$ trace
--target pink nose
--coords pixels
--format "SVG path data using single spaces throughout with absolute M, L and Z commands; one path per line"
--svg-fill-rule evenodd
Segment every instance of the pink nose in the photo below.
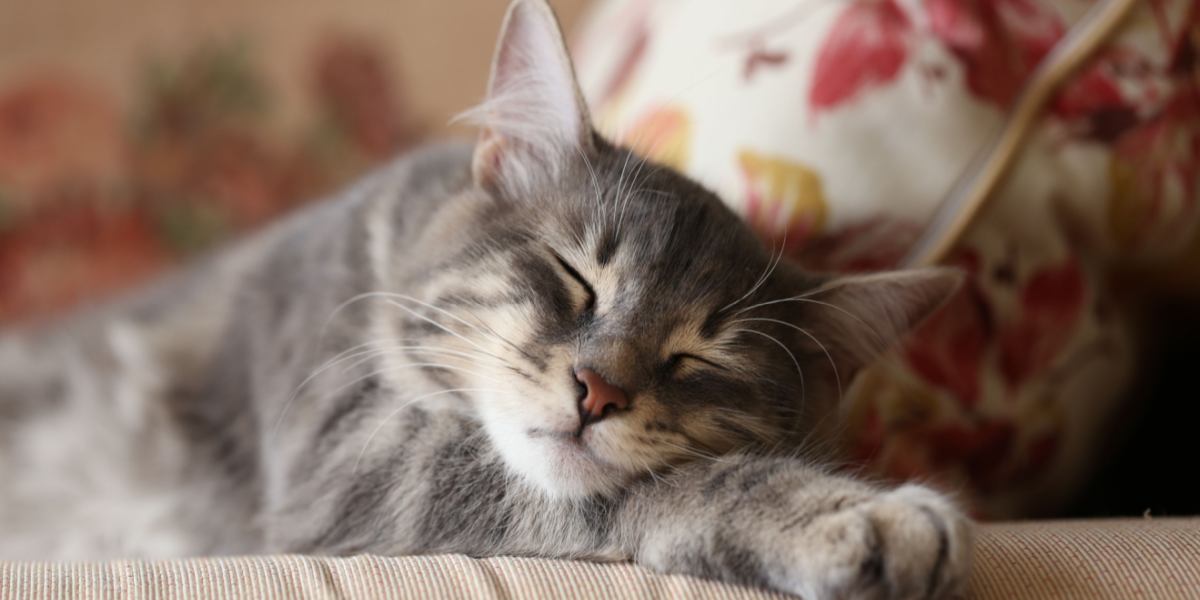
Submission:
M 628 398 L 623 390 L 607 382 L 601 375 L 590 369 L 583 368 L 575 370 L 576 378 L 587 388 L 584 396 L 580 403 L 580 412 L 583 425 L 599 421 L 615 410 L 622 410 L 627 408 L 629 404 Z

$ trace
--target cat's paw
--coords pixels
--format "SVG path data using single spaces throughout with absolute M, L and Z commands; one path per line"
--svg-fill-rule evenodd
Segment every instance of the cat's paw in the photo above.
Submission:
M 796 527 L 789 546 L 792 563 L 777 586 L 810 600 L 841 599 L 870 599 L 949 598 L 960 594 L 966 582 L 972 547 L 972 532 L 969 520 L 949 501 L 938 493 L 920 485 L 907 485 L 856 504 L 818 515 Z

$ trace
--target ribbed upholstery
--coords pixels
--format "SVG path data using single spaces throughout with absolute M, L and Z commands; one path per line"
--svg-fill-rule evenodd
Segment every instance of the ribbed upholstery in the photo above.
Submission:
M 474 559 L 457 555 L 390 558 L 367 556 L 344 558 L 279 556 L 152 561 L 117 561 L 97 563 L 0 562 L 0 599 L 147 598 L 567 598 L 648 598 L 745 599 L 782 597 L 764 592 L 680 576 L 663 576 L 629 564 L 606 564 L 521 558 Z M 982 528 L 971 597 L 981 599 L 1047 598 L 1112 599 L 1145 598 L 1200 598 L 1200 519 L 1148 519 L 1116 521 L 1032 522 L 988 525 Z

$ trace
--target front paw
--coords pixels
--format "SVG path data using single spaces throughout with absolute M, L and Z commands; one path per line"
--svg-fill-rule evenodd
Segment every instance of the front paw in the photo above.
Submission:
M 928 488 L 917 485 L 906 485 L 859 502 L 786 524 L 781 529 L 791 564 L 782 565 L 775 586 L 812 600 L 851 598 L 894 599 L 953 597 L 962 591 L 968 573 L 972 546 L 972 533 L 969 521 L 948 499 Z

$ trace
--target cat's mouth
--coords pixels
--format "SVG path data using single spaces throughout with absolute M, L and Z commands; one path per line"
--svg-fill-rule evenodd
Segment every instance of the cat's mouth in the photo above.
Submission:
M 619 432 L 593 426 L 587 427 L 577 435 L 576 424 L 564 419 L 547 427 L 544 419 L 531 428 L 528 424 L 515 431 L 510 429 L 506 443 L 500 446 L 506 461 L 516 472 L 526 476 L 538 487 L 556 497 L 579 498 L 614 493 L 639 473 L 624 462 L 620 454 L 614 453 L 620 446 L 610 438 Z
M 551 445 L 556 452 L 562 453 L 562 458 L 581 459 L 589 461 L 599 466 L 610 468 L 617 468 L 617 466 L 598 455 L 589 443 L 591 429 L 585 429 L 581 432 L 577 430 L 557 430 L 545 428 L 530 428 L 525 433 L 532 439 L 542 441 Z

